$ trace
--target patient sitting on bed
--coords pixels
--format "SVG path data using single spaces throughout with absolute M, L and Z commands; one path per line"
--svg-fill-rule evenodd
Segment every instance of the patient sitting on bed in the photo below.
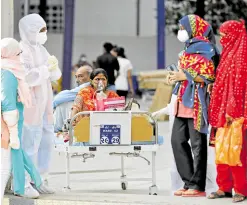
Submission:
M 99 85 L 103 86 L 103 91 L 101 94 L 104 99 L 109 98 L 113 98 L 120 97 L 113 91 L 107 90 L 108 78 L 106 71 L 104 69 L 98 68 L 93 71 L 90 76 L 91 81 L 91 85 L 87 87 L 80 90 L 77 95 L 73 104 L 71 114 L 71 120 L 78 112 L 87 111 L 95 111 L 96 109 L 95 102 L 98 91 L 100 90 Z M 78 117 L 75 122 L 76 123 L 72 122 L 74 126 L 81 118 Z

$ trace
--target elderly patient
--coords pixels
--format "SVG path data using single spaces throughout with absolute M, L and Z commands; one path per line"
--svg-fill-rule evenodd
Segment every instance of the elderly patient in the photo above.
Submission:
M 73 105 L 72 107 L 71 116 L 71 120 L 78 112 L 87 111 L 95 111 L 96 109 L 95 105 L 95 101 L 97 94 L 98 84 L 102 84 L 104 88 L 103 91 L 105 99 L 106 98 L 115 98 L 119 96 L 113 91 L 108 90 L 106 89 L 108 84 L 108 77 L 106 71 L 100 68 L 98 68 L 93 71 L 90 76 L 91 81 L 91 85 L 87 87 L 80 90 L 77 95 Z
M 54 111 L 55 131 L 56 132 L 57 132 L 61 131 L 65 121 L 67 119 L 71 116 L 70 115 L 71 108 L 78 92 L 82 89 L 88 86 L 90 86 L 90 75 L 93 69 L 90 66 L 86 65 L 85 66 L 81 66 L 76 72 L 75 76 L 78 87 L 75 88 L 71 90 L 65 90 L 56 95 L 53 102 Z
M 90 75 L 93 69 L 89 66 L 87 65 L 86 65 L 79 67 L 75 74 L 76 84 L 77 82 L 77 87 L 73 89 L 70 90 L 66 90 L 62 91 L 55 96 L 53 103 L 53 108 L 56 109 L 56 107 L 63 103 L 68 102 L 74 101 L 77 94 L 81 89 L 90 85 Z

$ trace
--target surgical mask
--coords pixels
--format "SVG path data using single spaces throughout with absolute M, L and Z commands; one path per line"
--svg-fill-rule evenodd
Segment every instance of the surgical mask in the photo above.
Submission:
M 47 42 L 47 32 L 40 32 L 42 33 L 38 33 L 37 38 L 37 42 L 42 45 L 45 44 L 46 40 Z
M 187 31 L 185 30 L 179 30 L 177 36 L 178 40 L 184 43 L 185 42 L 188 40 L 189 40 L 189 36 Z

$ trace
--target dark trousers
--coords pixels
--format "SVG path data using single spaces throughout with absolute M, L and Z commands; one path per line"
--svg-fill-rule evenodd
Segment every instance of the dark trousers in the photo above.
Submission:
M 207 164 L 207 135 L 201 133 L 194 129 L 194 123 L 192 118 L 185 118 L 175 117 L 175 119 L 173 127 L 171 140 L 173 152 L 175 159 L 177 169 L 184 183 L 185 183 L 184 188 L 187 189 L 195 189 L 201 191 L 205 191 L 206 180 Z M 190 139 L 191 147 L 188 142 Z M 193 152 L 194 159 L 193 160 L 192 153 Z
M 125 97 L 126 100 L 128 93 L 128 91 L 122 90 L 118 90 L 116 91 L 119 96 L 122 97 L 122 96 Z

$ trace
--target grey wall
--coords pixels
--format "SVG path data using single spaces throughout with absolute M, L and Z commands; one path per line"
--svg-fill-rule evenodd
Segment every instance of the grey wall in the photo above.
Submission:
M 139 38 L 135 37 L 121 37 L 99 36 L 74 36 L 73 57 L 73 62 L 76 63 L 81 53 L 85 53 L 90 61 L 95 60 L 102 52 L 102 44 L 106 41 L 110 41 L 114 43 L 125 47 L 127 56 L 131 61 L 134 66 L 134 72 L 145 70 L 152 70 L 156 69 L 156 37 L 143 37 Z M 60 63 L 62 62 L 63 46 L 63 35 L 53 34 L 48 34 L 48 40 L 45 46 L 49 52 L 57 57 Z M 177 55 L 179 51 L 183 48 L 183 44 L 179 43 L 175 36 L 167 36 L 166 41 L 166 54 L 167 64 L 176 63 L 177 61 Z
M 76 21 L 75 35 L 83 35 L 118 36 L 136 36 L 136 0 L 76 0 L 75 13 L 75 23 Z M 156 6 L 156 0 L 140 0 L 140 36 L 154 36 L 156 32 L 156 18 L 155 20 L 156 12 L 155 10 Z
M 128 57 L 134 65 L 134 72 L 137 72 L 145 70 L 152 70 L 156 69 L 156 23 L 155 14 L 156 0 L 141 0 L 140 33 L 140 37 L 135 36 L 136 15 L 135 11 L 136 5 L 136 0 L 76 0 L 75 13 L 75 19 L 73 53 L 73 63 L 76 63 L 81 53 L 85 53 L 88 57 L 90 61 L 95 60 L 97 56 L 102 53 L 102 45 L 106 40 L 122 46 L 126 49 L 126 53 Z M 177 54 L 182 50 L 183 46 L 174 35 L 168 34 L 166 38 L 166 65 L 177 62 Z M 45 45 L 50 53 L 56 56 L 60 63 L 61 68 L 63 49 L 63 34 L 53 34 L 48 32 L 48 41 Z M 21 17 L 19 0 L 15 0 L 15 37 L 19 40 L 18 27 L 18 22 Z M 56 0 L 56 4 L 62 1 Z

